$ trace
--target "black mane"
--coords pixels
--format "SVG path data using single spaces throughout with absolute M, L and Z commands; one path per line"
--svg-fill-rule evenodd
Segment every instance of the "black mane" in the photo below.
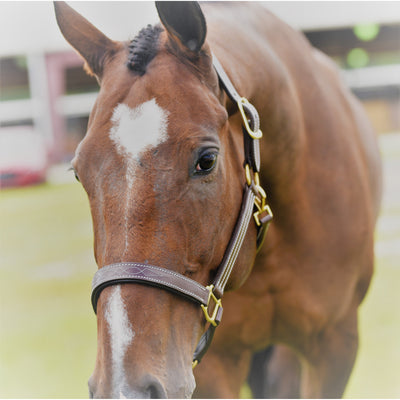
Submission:
M 154 26 L 149 25 L 141 30 L 135 38 L 129 43 L 129 52 L 127 65 L 129 69 L 141 75 L 145 74 L 147 66 L 156 55 L 158 50 L 158 42 L 159 36 L 163 29 L 161 25 L 158 24 Z

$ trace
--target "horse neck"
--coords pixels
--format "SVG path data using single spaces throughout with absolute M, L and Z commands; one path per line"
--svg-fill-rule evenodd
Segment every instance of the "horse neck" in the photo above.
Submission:
M 264 184 L 272 190 L 277 200 L 282 194 L 283 200 L 288 199 L 290 188 L 296 189 L 296 182 L 300 181 L 302 171 L 301 167 L 304 159 L 305 138 L 302 114 L 295 85 L 285 67 L 280 60 L 269 58 L 267 63 L 268 67 L 261 68 L 258 64 L 252 65 L 246 64 L 245 55 L 242 60 L 225 60 L 225 64 L 229 74 L 233 77 L 237 91 L 248 99 L 257 109 L 260 116 L 260 127 L 263 133 L 261 141 L 261 178 Z M 231 105 L 228 100 L 227 110 L 237 110 L 236 105 Z M 241 130 L 237 129 L 237 134 L 241 136 Z

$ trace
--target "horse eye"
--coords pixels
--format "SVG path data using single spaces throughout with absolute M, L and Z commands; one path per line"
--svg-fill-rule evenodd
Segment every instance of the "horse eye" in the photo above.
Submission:
M 206 153 L 201 156 L 196 166 L 196 172 L 210 172 L 214 167 L 216 163 L 217 159 L 217 154 L 213 152 L 214 153 Z

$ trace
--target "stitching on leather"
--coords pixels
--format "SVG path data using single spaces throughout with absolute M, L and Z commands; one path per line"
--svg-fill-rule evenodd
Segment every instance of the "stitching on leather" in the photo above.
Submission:
M 97 271 L 93 279 L 92 288 L 93 293 L 101 284 L 117 279 L 136 279 L 139 281 L 147 281 L 160 284 L 167 287 L 174 289 L 194 298 L 204 304 L 207 303 L 203 300 L 203 296 L 208 299 L 208 293 L 207 289 L 195 281 L 175 272 L 158 267 L 139 263 L 130 263 L 127 262 L 123 263 L 117 263 L 106 266 Z M 161 280 L 163 274 L 167 278 L 174 277 L 179 280 L 181 280 L 195 287 L 201 293 L 196 293 L 190 290 L 180 286 L 176 283 L 172 283 L 168 281 Z M 117 271 L 124 267 L 137 268 L 137 273 L 133 272 L 130 274 L 129 272 Z M 116 274 L 114 273 L 111 278 L 101 276 L 108 274 L 106 273 L 111 270 L 115 270 Z M 141 275 L 149 272 L 154 275 Z
M 98 271 L 97 272 L 104 270 L 104 271 L 122 266 L 136 267 L 137 266 L 143 267 L 148 270 L 156 270 L 160 272 L 161 274 L 163 273 L 172 275 L 178 278 L 178 279 L 182 279 L 186 281 L 191 284 L 197 285 L 200 289 L 205 289 L 202 285 L 195 281 L 189 278 L 188 278 L 181 274 L 162 268 L 156 266 L 138 263 L 131 263 L 127 262 L 125 263 L 119 263 L 111 264 L 102 268 Z

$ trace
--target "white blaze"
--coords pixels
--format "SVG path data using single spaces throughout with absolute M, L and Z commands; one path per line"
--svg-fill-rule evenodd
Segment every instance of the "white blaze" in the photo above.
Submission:
M 121 294 L 121 289 L 120 285 L 114 286 L 108 300 L 105 315 L 106 320 L 108 325 L 111 344 L 112 358 L 112 374 L 113 390 L 119 395 L 126 385 L 126 379 L 124 369 L 124 359 L 126 351 L 135 336 L 128 318 L 124 303 Z
M 138 160 L 142 152 L 155 147 L 167 139 L 167 123 L 168 113 L 158 106 L 154 98 L 144 103 L 133 109 L 129 108 L 126 104 L 119 104 L 114 110 L 112 118 L 113 126 L 110 132 L 110 137 L 116 145 L 119 152 L 133 160 Z
M 137 164 L 144 152 L 155 148 L 167 139 L 168 112 L 157 105 L 155 98 L 132 109 L 125 104 L 118 104 L 114 110 L 112 120 L 113 125 L 109 134 L 112 141 L 116 146 L 118 153 L 123 156 L 126 163 L 126 176 L 127 186 L 125 204 L 125 225 L 126 235 L 124 256 L 128 247 L 128 236 L 129 226 L 128 222 L 129 210 L 133 190 Z

